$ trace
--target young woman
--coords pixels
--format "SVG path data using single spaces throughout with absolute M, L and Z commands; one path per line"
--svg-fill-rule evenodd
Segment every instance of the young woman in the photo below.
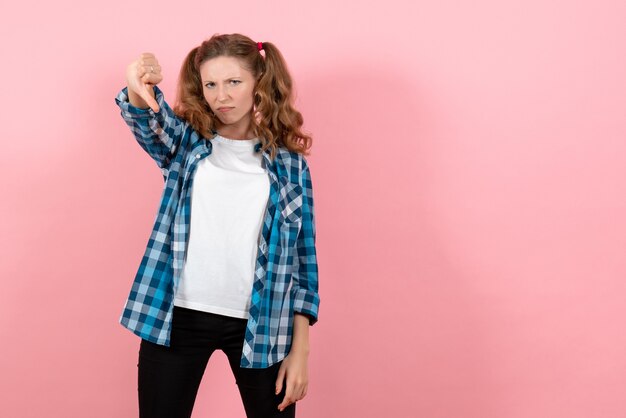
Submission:
M 121 113 L 139 144 L 160 167 L 165 183 L 154 227 L 119 322 L 141 338 L 138 365 L 138 392 L 140 417 L 189 418 L 203 373 L 213 351 L 222 350 L 228 358 L 248 418 L 295 417 L 295 402 L 306 396 L 308 381 L 309 326 L 317 322 L 319 302 L 313 197 L 310 171 L 305 157 L 312 138 L 301 131 L 303 118 L 293 105 L 292 81 L 280 51 L 270 42 L 256 42 L 240 34 L 213 36 L 189 52 L 180 71 L 177 102 L 172 110 L 157 85 L 163 78 L 156 56 L 146 52 L 126 68 L 127 86 L 115 97 Z

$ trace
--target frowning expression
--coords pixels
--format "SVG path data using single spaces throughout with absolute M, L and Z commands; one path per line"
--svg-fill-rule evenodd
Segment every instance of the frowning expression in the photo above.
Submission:
M 251 123 L 255 82 L 252 72 L 243 67 L 239 59 L 227 56 L 220 56 L 206 61 L 200 65 L 200 74 L 203 86 L 203 93 L 206 101 L 223 126 L 228 126 L 228 130 L 247 131 Z

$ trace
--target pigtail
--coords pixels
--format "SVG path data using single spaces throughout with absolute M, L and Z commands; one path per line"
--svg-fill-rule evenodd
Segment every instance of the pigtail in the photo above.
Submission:
M 262 42 L 264 54 L 262 74 L 258 82 L 255 98 L 256 111 L 259 116 L 256 120 L 261 135 L 267 138 L 270 143 L 275 142 L 286 147 L 290 150 L 308 155 L 308 150 L 311 146 L 312 138 L 301 130 L 303 123 L 303 118 L 300 112 L 295 109 L 294 104 L 295 96 L 292 79 L 283 56 L 277 47 L 272 42 Z

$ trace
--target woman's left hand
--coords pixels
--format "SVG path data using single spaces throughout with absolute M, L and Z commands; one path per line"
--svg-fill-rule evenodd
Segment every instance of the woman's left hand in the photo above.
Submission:
M 286 376 L 286 388 L 285 395 L 282 402 L 278 405 L 278 409 L 282 412 L 288 405 L 302 399 L 306 395 L 308 383 L 308 351 L 304 350 L 292 349 L 284 359 L 279 369 L 278 376 L 276 382 L 276 395 L 281 392 Z

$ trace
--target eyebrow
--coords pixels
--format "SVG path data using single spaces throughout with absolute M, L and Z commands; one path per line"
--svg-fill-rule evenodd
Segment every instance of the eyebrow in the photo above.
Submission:
M 229 80 L 243 78 L 240 76 L 232 76 L 230 77 L 225 79 L 222 81 L 227 81 Z M 208 80 L 202 80 L 203 83 L 211 81 L 214 81 L 212 80 L 206 79 Z

